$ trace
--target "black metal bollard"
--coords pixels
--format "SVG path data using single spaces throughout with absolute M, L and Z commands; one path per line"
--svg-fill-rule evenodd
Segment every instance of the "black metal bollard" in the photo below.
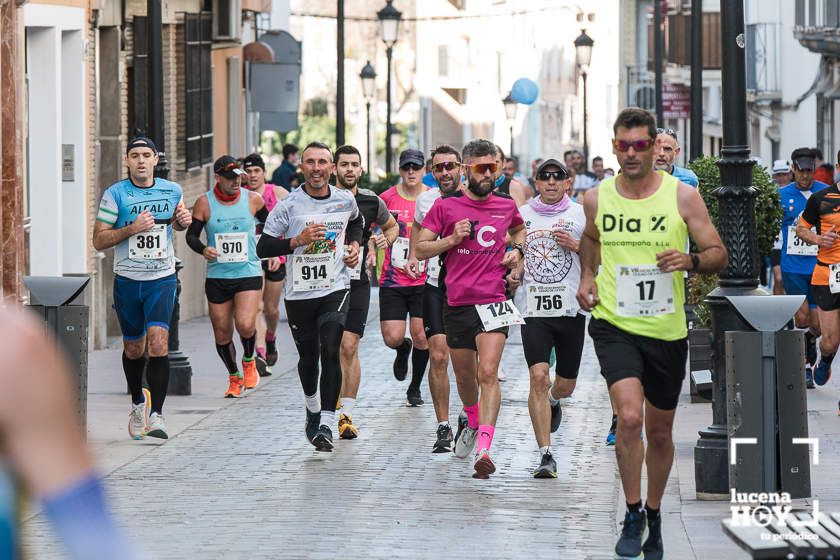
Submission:
M 170 365 L 170 374 L 168 388 L 168 394 L 177 395 L 191 395 L 191 381 L 192 371 L 188 356 L 178 349 L 180 345 L 179 336 L 180 302 L 181 286 L 179 273 L 183 266 L 182 261 L 176 258 L 176 276 L 177 286 L 175 302 L 169 328 L 169 338 L 168 345 Z

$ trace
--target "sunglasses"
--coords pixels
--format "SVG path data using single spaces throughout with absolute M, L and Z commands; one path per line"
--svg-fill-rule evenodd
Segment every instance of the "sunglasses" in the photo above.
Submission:
M 408 170 L 413 171 L 417 171 L 423 168 L 424 166 L 419 164 L 413 163 L 408 163 L 400 167 L 400 169 L 406 171 Z
M 675 139 L 677 139 L 677 133 L 674 129 L 670 128 L 664 129 L 666 128 L 657 128 L 656 131 L 657 134 L 661 134 L 664 133 L 670 136 Z
M 473 174 L 484 175 L 489 171 L 491 173 L 496 173 L 499 167 L 498 163 L 495 162 L 491 163 L 473 164 L 469 166 Z
M 546 181 L 553 179 L 560 181 L 568 178 L 568 173 L 561 171 L 542 171 L 537 174 L 537 180 Z
M 644 152 L 650 149 L 654 143 L 654 139 L 649 138 L 634 141 L 616 140 L 613 141 L 613 145 L 616 150 L 623 153 L 628 151 L 632 147 L 637 152 Z
M 433 165 L 433 170 L 438 173 L 445 171 L 452 171 L 460 166 L 460 162 L 440 162 Z

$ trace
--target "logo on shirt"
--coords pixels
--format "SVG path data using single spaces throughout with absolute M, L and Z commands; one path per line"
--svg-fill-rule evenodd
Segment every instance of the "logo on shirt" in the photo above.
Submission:
M 494 236 L 497 230 L 494 226 L 487 225 L 489 226 L 484 226 L 479 229 L 476 235 L 476 241 L 483 247 L 488 248 L 493 246 L 496 242 Z M 489 242 L 487 239 L 488 235 L 489 233 Z

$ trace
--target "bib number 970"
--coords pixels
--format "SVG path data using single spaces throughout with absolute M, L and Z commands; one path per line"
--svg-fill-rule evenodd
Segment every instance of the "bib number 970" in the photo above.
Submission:
M 220 233 L 215 235 L 215 245 L 218 253 L 217 262 L 222 263 L 231 263 L 246 262 L 248 259 L 248 246 L 247 233 Z

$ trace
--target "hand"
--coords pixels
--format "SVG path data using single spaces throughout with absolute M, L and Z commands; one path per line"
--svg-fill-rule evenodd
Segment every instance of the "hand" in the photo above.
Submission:
M 594 277 L 585 278 L 582 276 L 576 296 L 579 306 L 586 311 L 591 311 L 599 302 L 598 292 Z
M 176 220 L 181 227 L 186 229 L 190 225 L 192 221 L 192 217 L 191 213 L 187 210 L 183 204 L 179 204 L 176 208 L 174 216 Z
M 818 246 L 825 248 L 831 248 L 834 244 L 838 237 L 838 236 L 832 229 L 825 233 L 820 236 Z
M 367 262 L 366 264 L 368 269 L 374 269 L 376 266 L 377 260 L 377 256 L 375 251 L 369 251 L 368 255 L 367 256 Z
M 271 272 L 275 272 L 280 269 L 281 263 L 279 257 L 273 257 L 268 259 L 267 264 L 268 270 Z
M 206 247 L 202 254 L 207 261 L 211 261 L 217 259 L 218 255 L 218 251 L 212 247 Z
M 154 217 L 150 211 L 144 210 L 131 225 L 133 233 L 136 234 L 150 230 L 155 225 L 155 221 Z
M 302 232 L 296 237 L 297 242 L 297 246 L 304 246 L 309 244 L 314 241 L 324 239 L 326 234 L 326 226 L 322 224 L 310 224 L 304 228 Z
M 674 249 L 670 249 L 656 254 L 657 265 L 663 272 L 688 271 L 693 268 L 693 264 L 689 255 Z
M 561 230 L 555 230 L 553 234 L 555 241 L 562 247 L 566 249 L 574 252 L 578 252 L 579 248 L 579 241 L 575 239 L 565 231 Z
M 513 249 L 513 250 L 506 252 L 502 260 L 502 265 L 509 269 L 513 269 L 518 267 L 521 262 L 522 258 L 520 253 L 518 249 Z
M 386 249 L 391 245 L 384 234 L 377 234 L 373 236 L 373 238 L 375 244 L 378 249 Z
M 449 237 L 453 239 L 455 245 L 460 244 L 464 238 L 468 237 L 472 231 L 472 224 L 470 220 L 465 218 L 456 223 L 452 232 Z
M 354 242 L 350 244 L 345 246 L 345 251 L 344 262 L 347 267 L 351 268 L 355 268 L 359 260 L 359 246 L 357 242 Z
M 420 263 L 416 257 L 410 257 L 404 269 L 406 273 L 412 280 L 416 280 L 420 276 L 421 272 L 421 268 Z
M 522 278 L 522 272 L 518 268 L 511 271 L 506 277 L 506 281 L 508 286 L 511 291 L 515 291 L 521 284 Z

